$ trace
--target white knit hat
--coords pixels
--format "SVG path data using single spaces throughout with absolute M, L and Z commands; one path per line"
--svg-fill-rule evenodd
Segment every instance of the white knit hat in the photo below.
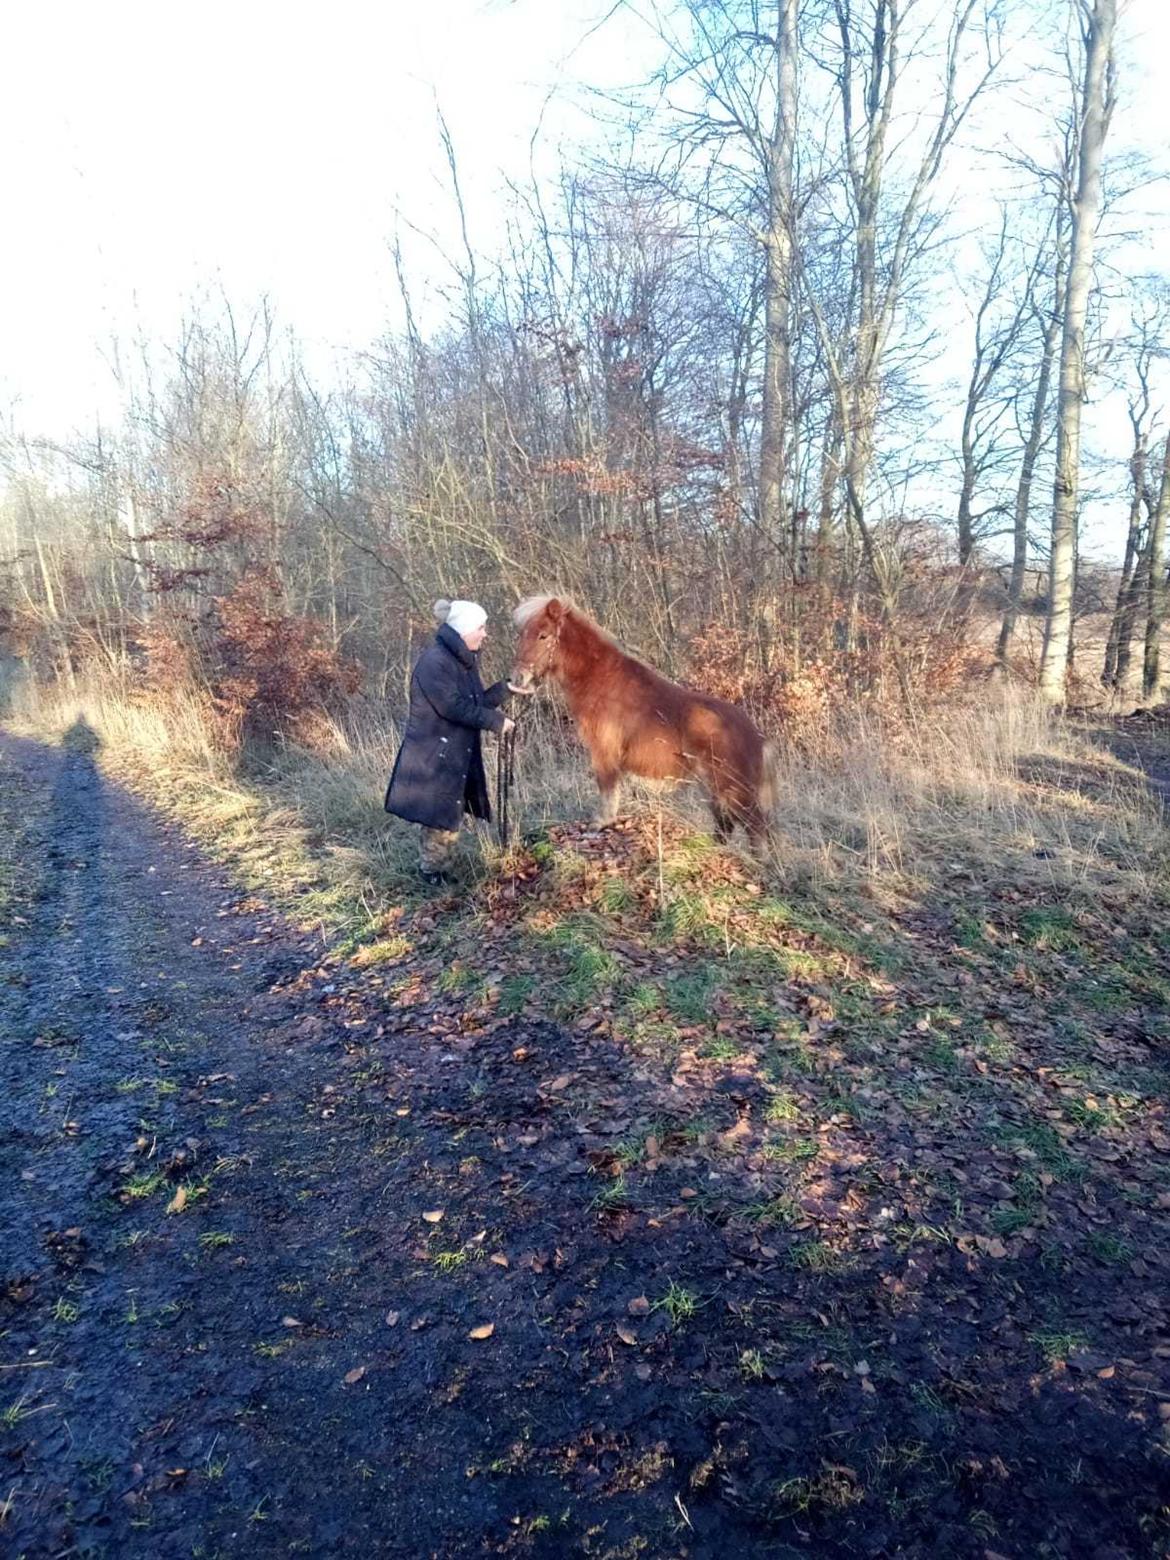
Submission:
M 475 602 L 464 600 L 455 600 L 450 603 L 445 619 L 446 623 L 463 638 L 487 624 L 487 614 L 484 608 Z

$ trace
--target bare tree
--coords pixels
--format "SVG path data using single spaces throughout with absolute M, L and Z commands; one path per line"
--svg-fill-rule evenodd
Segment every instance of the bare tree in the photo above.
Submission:
M 1084 66 L 1077 188 L 1071 215 L 1070 261 L 1062 312 L 1062 338 L 1057 420 L 1057 456 L 1050 555 L 1048 603 L 1040 677 L 1041 692 L 1050 703 L 1061 704 L 1065 699 L 1068 664 L 1071 652 L 1080 454 L 1081 414 L 1085 393 L 1085 336 L 1098 221 L 1101 209 L 1104 147 L 1115 98 L 1113 54 L 1117 0 L 1076 0 L 1082 23 Z
M 797 0 L 777 0 L 775 55 L 775 105 L 773 130 L 767 149 L 767 223 L 763 241 L 766 251 L 764 357 L 760 460 L 760 520 L 766 531 L 779 538 L 789 529 L 786 490 L 792 377 L 791 336 L 795 218 L 793 192 L 797 99 Z M 795 567 L 795 541 L 790 548 L 790 565 Z
M 972 356 L 960 433 L 960 485 L 956 512 L 958 556 L 962 572 L 957 608 L 960 619 L 966 619 L 974 592 L 977 544 L 985 538 L 987 517 L 1009 513 L 1008 495 L 1003 490 L 1008 464 L 1017 458 L 1015 419 L 1011 416 L 1020 398 L 1019 376 L 1027 358 L 1038 311 L 1037 294 L 1055 257 L 1049 242 L 1051 231 L 1044 231 L 1029 258 L 1025 242 L 1010 242 L 1010 230 L 1020 215 L 1005 202 L 995 245 L 989 250 L 987 277 L 975 311 Z M 1042 347 L 1033 424 L 1038 451 L 1049 390 Z M 1013 534 L 1017 543 L 1023 535 L 1022 559 L 1026 560 L 1027 530 L 1027 487 L 1020 504 L 1020 486 L 1017 482 Z M 1021 589 L 1024 563 L 1020 563 Z
M 1170 434 L 1164 442 L 1160 487 L 1151 518 L 1149 547 L 1150 563 L 1148 574 L 1143 674 L 1143 695 L 1147 700 L 1159 698 L 1161 689 L 1160 654 L 1162 633 L 1166 614 L 1167 580 L 1166 549 L 1167 528 L 1170 523 Z
M 1048 241 L 1037 249 L 1037 262 L 1030 274 L 1029 302 L 1034 324 L 1039 327 L 1038 358 L 1023 428 L 1023 444 L 1013 506 L 1013 550 L 1007 602 L 996 649 L 997 665 L 1006 666 L 1021 607 L 1027 567 L 1032 494 L 1038 462 L 1047 432 L 1052 375 L 1061 328 L 1061 313 L 1068 254 L 1067 193 L 1061 182 L 1057 189 Z M 1050 293 L 1050 301 L 1043 297 L 1046 282 Z
M 1167 319 L 1163 302 L 1148 292 L 1133 309 L 1131 338 L 1125 345 L 1127 407 L 1133 442 L 1129 459 L 1130 500 L 1124 557 L 1106 649 L 1102 680 L 1106 687 L 1123 690 L 1129 682 L 1133 639 L 1148 610 L 1152 563 L 1150 522 L 1155 506 L 1148 487 L 1148 456 L 1157 413 L 1153 403 L 1152 378 L 1155 362 L 1162 354 Z

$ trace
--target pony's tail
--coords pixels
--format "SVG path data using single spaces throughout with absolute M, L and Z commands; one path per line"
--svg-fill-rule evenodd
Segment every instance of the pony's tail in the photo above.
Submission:
M 775 742 L 768 740 L 763 744 L 761 779 L 758 795 L 759 807 L 766 816 L 772 813 L 778 802 L 779 757 L 779 748 Z

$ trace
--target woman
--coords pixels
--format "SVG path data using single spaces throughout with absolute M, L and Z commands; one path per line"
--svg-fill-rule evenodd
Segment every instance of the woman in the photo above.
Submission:
M 490 822 L 491 811 L 479 733 L 486 729 L 504 735 L 514 726 L 501 708 L 509 692 L 528 692 L 501 681 L 484 690 L 478 669 L 478 653 L 486 637 L 486 611 L 474 601 L 436 601 L 434 612 L 440 624 L 433 643 L 423 652 L 412 673 L 408 722 L 386 793 L 385 810 L 420 826 L 420 873 L 424 881 L 435 885 L 448 879 L 463 812 Z

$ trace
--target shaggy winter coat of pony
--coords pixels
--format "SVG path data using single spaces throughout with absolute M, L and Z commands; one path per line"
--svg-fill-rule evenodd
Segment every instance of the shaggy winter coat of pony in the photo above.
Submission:
M 534 597 L 518 606 L 513 616 L 520 633 L 512 681 L 530 685 L 549 678 L 561 687 L 589 756 L 602 799 L 601 822 L 615 817 L 622 776 L 632 775 L 661 782 L 697 778 L 707 790 L 718 838 L 726 839 L 737 822 L 743 825 L 754 844 L 763 839 L 774 798 L 773 776 L 775 753 L 743 711 L 721 699 L 679 686 L 626 652 L 574 605 L 558 597 Z

